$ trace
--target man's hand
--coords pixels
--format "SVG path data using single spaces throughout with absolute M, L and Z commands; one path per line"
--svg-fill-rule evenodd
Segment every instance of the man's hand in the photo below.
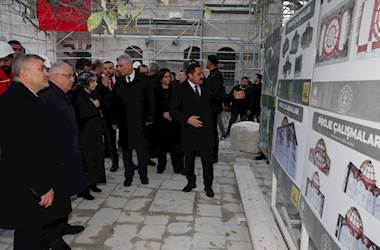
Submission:
M 170 121 L 172 121 L 172 119 L 169 113 L 170 112 L 164 112 L 163 115 L 164 118 Z
M 243 91 L 236 91 L 236 89 L 233 93 L 233 97 L 236 99 L 245 99 L 245 92 Z
M 97 109 L 98 108 L 100 107 L 100 103 L 98 99 L 95 99 L 95 100 L 91 98 L 90 99 Z
M 248 116 L 252 113 L 251 112 L 250 110 L 247 110 L 247 114 Z
M 112 127 L 113 130 L 117 130 L 118 126 L 115 124 L 113 124 Z
M 203 122 L 198 119 L 201 117 L 197 116 L 193 115 L 194 116 L 189 117 L 187 121 L 187 123 L 196 128 L 200 128 L 203 127 Z
M 39 205 L 41 206 L 44 206 L 46 208 L 52 205 L 54 198 L 54 190 L 51 188 L 48 192 L 40 197 L 41 201 L 40 199 Z

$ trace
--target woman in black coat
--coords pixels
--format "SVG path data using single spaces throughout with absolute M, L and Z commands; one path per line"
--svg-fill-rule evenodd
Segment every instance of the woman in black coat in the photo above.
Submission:
M 77 80 L 79 85 L 74 95 L 72 100 L 79 126 L 79 143 L 88 179 L 89 189 L 94 192 L 102 192 L 97 186 L 98 183 L 105 183 L 106 181 L 104 163 L 104 151 L 103 136 L 104 130 L 99 98 L 95 91 L 97 84 L 97 79 L 95 74 L 86 72 L 82 72 L 78 76 Z M 90 198 L 88 191 L 86 191 L 80 195 Z
M 156 107 L 154 116 L 155 132 L 155 148 L 157 152 L 158 160 L 157 172 L 161 173 L 165 170 L 167 162 L 166 153 L 169 152 L 170 154 L 173 167 L 175 173 L 181 173 L 183 170 L 183 161 L 180 146 L 180 124 L 172 119 L 169 113 L 169 103 L 172 91 L 171 80 L 171 73 L 169 69 L 164 68 L 159 71 L 154 93 L 155 93 L 155 105 Z

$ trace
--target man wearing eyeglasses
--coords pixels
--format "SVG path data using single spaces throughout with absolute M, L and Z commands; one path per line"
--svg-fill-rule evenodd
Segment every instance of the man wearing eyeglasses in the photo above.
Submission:
M 70 190 L 70 195 L 76 195 L 87 189 L 85 175 L 78 143 L 78 130 L 74 111 L 70 101 L 67 96 L 73 85 L 74 81 L 74 72 L 71 66 L 63 62 L 52 65 L 49 72 L 49 87 L 43 90 L 38 93 L 42 101 L 46 104 L 49 111 L 54 119 L 54 126 L 61 148 L 57 150 L 63 154 L 63 165 L 67 170 L 69 174 L 69 179 L 65 181 Z M 84 226 L 75 226 L 68 224 L 68 217 L 66 216 L 45 227 L 45 238 L 48 246 L 54 249 L 67 249 L 66 243 L 63 241 L 62 236 L 68 234 L 76 234 L 84 230 Z

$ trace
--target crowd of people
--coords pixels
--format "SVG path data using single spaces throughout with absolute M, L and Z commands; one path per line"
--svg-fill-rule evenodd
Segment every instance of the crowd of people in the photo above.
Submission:
M 248 77 L 243 77 L 240 84 L 227 93 L 225 87 L 217 56 L 209 55 L 205 67 L 210 71 L 206 78 L 200 63 L 195 60 L 189 61 L 177 75 L 169 69 L 160 67 L 156 62 L 148 66 L 134 60 L 127 54 L 120 55 L 115 62 L 80 58 L 74 67 L 65 62 L 58 62 L 51 65 L 41 56 L 28 54 L 17 40 L 8 43 L 0 42 L 0 111 L 2 118 L 0 125 L 0 194 L 3 198 L 0 215 L 0 228 L 15 229 L 14 249 L 71 249 L 63 240 L 62 235 L 80 233 L 85 227 L 68 224 L 68 216 L 71 211 L 71 196 L 76 195 L 88 200 L 94 200 L 93 192 L 102 192 L 100 185 L 107 183 L 104 160 L 109 156 L 112 160 L 111 173 L 119 170 L 119 152 L 123 160 L 125 180 L 124 187 L 131 186 L 136 169 L 142 185 L 149 184 L 148 165 L 155 166 L 158 174 L 165 172 L 169 153 L 174 173 L 186 175 L 187 182 L 182 191 L 189 192 L 196 187 L 196 176 L 194 172 L 195 157 L 201 157 L 205 192 L 208 197 L 213 197 L 213 164 L 218 162 L 219 139 L 229 136 L 232 124 L 236 122 L 238 117 L 242 120 L 258 121 L 260 113 L 261 75 L 256 73 L 251 84 Z M 226 132 L 220 115 L 223 110 L 231 110 L 231 118 Z M 133 160 L 133 151 L 137 154 L 137 164 Z M 151 161 L 157 157 L 157 163 Z

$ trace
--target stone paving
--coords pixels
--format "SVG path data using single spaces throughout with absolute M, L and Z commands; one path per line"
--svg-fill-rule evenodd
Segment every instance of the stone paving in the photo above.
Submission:
M 197 188 L 193 192 L 185 193 L 181 191 L 186 183 L 184 176 L 173 173 L 169 160 L 167 170 L 162 174 L 157 174 L 154 167 L 149 167 L 149 174 L 150 184 L 141 186 L 137 173 L 131 187 L 123 187 L 124 176 L 122 167 L 115 173 L 107 172 L 107 184 L 99 187 L 104 191 L 96 195 L 95 201 L 87 201 L 80 198 L 73 199 L 73 212 L 70 218 L 70 223 L 85 225 L 86 229 L 80 234 L 73 236 L 65 236 L 65 241 L 69 243 L 72 249 L 101 250 L 115 249 L 126 250 L 130 249 L 141 250 L 190 250 L 213 249 L 236 250 L 252 250 L 247 226 L 245 222 L 238 223 L 244 214 L 232 166 L 234 162 L 243 162 L 250 164 L 269 203 L 271 176 L 272 172 L 265 162 L 253 160 L 254 155 L 231 151 L 229 141 L 221 141 L 220 150 L 220 162 L 214 165 L 215 182 L 213 186 L 215 194 L 215 198 L 208 198 L 203 190 L 200 159 L 196 160 Z M 13 231 L 0 231 L 0 249 L 12 249 Z M 106 168 L 109 169 L 111 163 L 106 159 Z

